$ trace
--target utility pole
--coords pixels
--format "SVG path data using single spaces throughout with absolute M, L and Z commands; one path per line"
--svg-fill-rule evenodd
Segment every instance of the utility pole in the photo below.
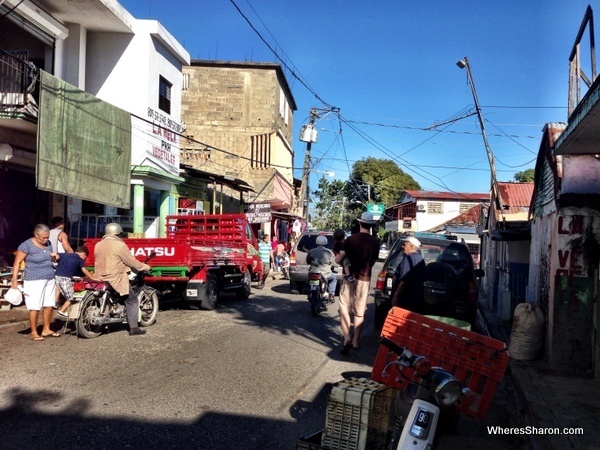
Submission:
M 302 207 L 302 215 L 305 221 L 308 222 L 309 216 L 309 210 L 310 192 L 309 183 L 310 161 L 310 155 L 312 143 L 317 141 L 317 134 L 314 128 L 314 124 L 318 116 L 318 112 L 314 107 L 310 111 L 310 115 L 309 124 L 302 128 L 301 133 L 300 140 L 306 143 L 305 157 L 304 161 L 301 186 L 300 191 L 300 204 Z
M 502 213 L 502 207 L 501 200 L 499 196 L 498 186 L 496 174 L 495 161 L 494 154 L 489 145 L 487 137 L 483 118 L 481 113 L 481 109 L 478 100 L 468 58 L 466 57 L 457 62 L 457 66 L 462 69 L 466 67 L 468 79 L 471 89 L 480 126 L 491 171 L 491 186 L 494 197 L 500 206 L 500 210 Z

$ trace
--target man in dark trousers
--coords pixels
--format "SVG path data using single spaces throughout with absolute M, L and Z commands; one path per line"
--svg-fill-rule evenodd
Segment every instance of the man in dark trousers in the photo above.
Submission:
M 403 240 L 402 244 L 405 255 L 400 263 L 396 268 L 394 274 L 394 284 L 392 288 L 392 295 L 391 304 L 411 311 L 423 314 L 423 286 L 425 274 L 425 263 L 419 251 L 421 243 L 417 238 L 410 236 Z
M 335 257 L 336 264 L 340 264 L 344 257 L 348 257 L 350 261 L 350 273 L 355 282 L 344 279 L 340 291 L 339 309 L 340 317 L 340 324 L 343 335 L 343 345 L 341 351 L 343 355 L 348 355 L 351 349 L 359 350 L 359 341 L 364 321 L 364 317 L 370 286 L 372 268 L 378 257 L 380 243 L 378 238 L 371 235 L 372 227 L 377 223 L 371 212 L 365 212 L 357 219 L 360 228 L 358 233 L 353 234 L 344 241 L 341 251 Z M 354 330 L 353 337 L 351 331 L 352 325 Z

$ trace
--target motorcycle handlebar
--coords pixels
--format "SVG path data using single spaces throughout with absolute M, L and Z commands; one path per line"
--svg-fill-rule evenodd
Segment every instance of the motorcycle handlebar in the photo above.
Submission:
M 395 353 L 399 356 L 403 354 L 405 350 L 405 348 L 398 345 L 389 339 L 381 335 L 380 339 L 380 343 Z

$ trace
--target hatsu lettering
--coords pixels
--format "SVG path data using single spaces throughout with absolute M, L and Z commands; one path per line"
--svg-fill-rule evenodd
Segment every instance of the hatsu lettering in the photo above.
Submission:
M 135 257 L 141 256 L 148 257 L 153 253 L 157 256 L 175 256 L 175 247 L 138 247 L 136 248 L 130 248 L 131 254 Z

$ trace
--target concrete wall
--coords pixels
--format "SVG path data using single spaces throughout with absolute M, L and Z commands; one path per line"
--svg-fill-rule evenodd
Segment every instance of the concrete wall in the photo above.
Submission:
M 267 180 L 273 175 L 269 168 L 251 168 L 250 137 L 272 133 L 270 147 L 271 152 L 270 161 L 273 169 L 280 171 L 291 185 L 292 180 L 293 153 L 290 144 L 292 138 L 293 122 L 290 110 L 287 114 L 287 119 L 280 114 L 280 107 L 282 88 L 279 83 L 276 70 L 271 67 L 241 67 L 215 64 L 210 66 L 187 66 L 182 70 L 189 78 L 189 88 L 183 92 L 182 105 L 182 115 L 187 127 L 186 133 L 192 136 L 196 140 L 236 155 L 232 155 L 212 149 L 204 158 L 191 157 L 185 161 L 201 169 L 234 176 L 247 180 L 252 183 L 258 193 L 265 186 L 262 182 Z M 197 153 L 202 152 L 205 146 L 198 143 L 191 142 L 183 145 Z

